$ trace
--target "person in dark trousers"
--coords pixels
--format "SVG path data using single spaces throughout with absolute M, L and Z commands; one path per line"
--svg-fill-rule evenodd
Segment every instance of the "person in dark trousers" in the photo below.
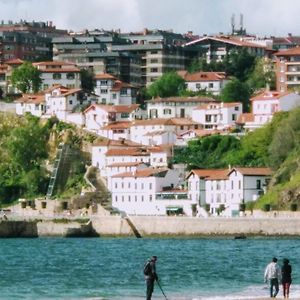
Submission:
M 158 280 L 158 277 L 156 271 L 156 266 L 157 256 L 152 256 L 146 263 L 144 267 L 144 273 L 146 284 L 146 300 L 151 300 L 152 294 L 154 290 L 154 284 L 155 280 Z
M 275 257 L 273 257 L 272 261 L 268 264 L 265 270 L 264 276 L 264 280 L 265 282 L 269 281 L 270 285 L 270 296 L 271 298 L 276 297 L 279 291 L 279 283 L 281 279 L 281 270 L 278 264 L 277 263 L 277 258 Z M 273 293 L 274 288 L 275 288 L 275 292 Z
M 292 270 L 291 264 L 290 266 L 289 261 L 288 259 L 283 259 L 283 265 L 281 269 L 282 280 L 283 294 L 284 298 L 289 298 L 290 285 L 291 285 L 292 280 L 291 276 Z

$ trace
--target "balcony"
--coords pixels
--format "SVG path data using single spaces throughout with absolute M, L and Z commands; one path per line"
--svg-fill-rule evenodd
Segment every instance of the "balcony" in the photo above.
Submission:
M 188 192 L 183 190 L 184 191 L 179 191 L 175 190 L 177 191 L 169 191 L 156 193 L 156 200 L 189 200 L 188 196 Z

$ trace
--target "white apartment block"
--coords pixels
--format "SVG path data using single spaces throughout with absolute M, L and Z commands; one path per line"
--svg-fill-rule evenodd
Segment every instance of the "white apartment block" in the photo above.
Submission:
M 253 130 L 261 127 L 267 123 L 272 120 L 273 116 L 276 112 L 292 110 L 300 105 L 300 96 L 298 93 L 288 92 L 266 91 L 250 99 L 251 101 L 252 112 L 251 115 L 248 114 L 239 118 L 238 122 L 243 125 L 244 129 Z
M 220 102 L 222 103 L 211 103 L 199 106 L 193 110 L 192 119 L 196 122 L 200 123 L 205 129 L 212 129 L 223 130 L 235 127 L 237 121 L 239 117 L 242 113 L 242 104 L 238 102 L 226 103 Z
M 167 213 L 168 207 L 178 206 L 178 204 L 185 204 L 190 207 L 189 199 L 171 199 L 163 198 L 164 191 L 169 190 L 177 186 L 178 180 L 178 174 L 176 171 L 165 168 L 148 168 L 146 169 L 138 170 L 135 172 L 128 172 L 115 175 L 111 177 L 112 195 L 112 206 L 115 208 L 128 214 L 147 215 L 166 215 Z
M 59 119 L 63 121 L 67 121 L 69 115 L 73 112 L 75 108 L 80 106 L 97 102 L 97 98 L 93 95 L 88 94 L 84 92 L 80 89 L 69 89 L 63 86 L 55 86 L 44 91 L 45 95 L 46 107 L 46 115 L 51 116 L 55 116 Z M 79 122 L 82 123 L 83 117 L 80 113 L 78 122 Z M 73 119 L 76 124 L 77 122 L 75 119 Z
M 191 74 L 186 71 L 178 71 L 177 74 L 182 77 L 185 81 L 187 89 L 194 92 L 204 90 L 207 92 L 209 92 L 214 95 L 218 95 L 220 94 L 222 90 L 229 81 L 230 80 L 226 77 L 225 72 L 199 72 L 193 73 Z
M 160 119 L 152 118 L 153 119 L 141 120 L 135 120 L 131 126 L 130 139 L 135 142 L 145 145 L 168 145 L 173 144 L 177 141 L 177 136 L 186 131 L 193 129 L 198 129 L 200 125 L 196 122 L 189 119 L 183 118 Z
M 40 76 L 42 80 L 42 90 L 46 90 L 52 86 L 61 85 L 66 87 L 70 89 L 80 88 L 81 86 L 80 69 L 76 67 L 76 65 L 72 63 L 63 62 L 57 61 L 46 61 L 42 62 L 37 62 L 32 64 L 40 71 Z
M 216 102 L 216 100 L 212 98 L 206 97 L 171 97 L 169 98 L 158 98 L 147 101 L 147 113 L 149 118 L 192 118 L 193 109 L 203 104 L 212 102 Z
M 93 104 L 85 110 L 86 122 L 85 126 L 87 130 L 92 131 L 100 135 L 104 133 L 101 131 L 103 127 L 115 122 L 129 122 L 135 120 L 135 113 L 139 106 L 139 105 L 135 104 L 129 105 L 111 105 Z M 105 132 L 103 136 L 106 137 L 107 133 Z
M 43 94 L 23 94 L 21 98 L 20 98 L 15 101 L 16 105 L 16 114 L 19 115 L 23 115 L 27 113 L 29 113 L 35 116 L 40 117 L 44 114 L 46 110 L 45 95 Z
M 120 105 L 130 105 L 136 103 L 137 88 L 132 85 L 123 82 L 119 80 L 115 77 L 109 74 L 96 74 L 94 78 L 95 80 L 95 86 L 94 90 L 95 94 L 99 96 L 99 101 L 101 104 Z
M 217 215 L 220 213 L 221 208 L 223 216 L 233 216 L 238 215 L 240 206 L 240 204 L 257 200 L 259 196 L 265 192 L 272 171 L 268 168 L 231 168 L 233 169 L 205 170 L 192 170 L 187 177 L 189 194 L 189 198 L 194 202 L 195 202 L 203 209 L 207 204 L 210 214 Z

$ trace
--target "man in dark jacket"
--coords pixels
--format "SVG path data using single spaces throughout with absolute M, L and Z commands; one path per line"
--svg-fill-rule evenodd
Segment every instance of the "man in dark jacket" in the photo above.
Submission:
M 156 266 L 157 256 L 152 256 L 150 260 L 147 261 L 144 268 L 144 272 L 147 290 L 146 291 L 146 300 L 151 300 L 152 295 L 154 288 L 154 284 L 155 280 L 158 280 L 158 277 L 156 271 Z

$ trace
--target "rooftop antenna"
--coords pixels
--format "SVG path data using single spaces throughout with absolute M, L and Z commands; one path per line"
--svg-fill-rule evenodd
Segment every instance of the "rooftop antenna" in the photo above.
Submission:
M 235 29 L 235 14 L 232 14 L 231 20 L 232 34 L 233 35 L 234 35 Z
M 240 30 L 243 31 L 243 14 L 240 14 Z

